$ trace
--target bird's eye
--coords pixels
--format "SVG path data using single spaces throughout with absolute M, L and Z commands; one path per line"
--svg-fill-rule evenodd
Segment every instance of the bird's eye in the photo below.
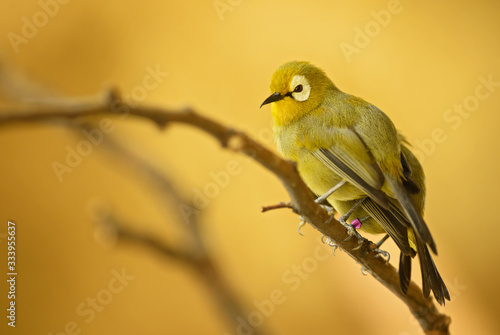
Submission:
M 307 100 L 308 99 L 311 92 L 311 87 L 307 79 L 302 75 L 295 75 L 292 79 L 290 83 L 289 89 L 289 93 L 288 94 L 292 96 L 296 101 L 302 102 Z

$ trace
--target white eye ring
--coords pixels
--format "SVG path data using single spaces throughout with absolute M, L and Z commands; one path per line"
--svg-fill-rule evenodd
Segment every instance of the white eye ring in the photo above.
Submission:
M 307 79 L 302 75 L 297 75 L 292 78 L 292 80 L 290 84 L 290 90 L 291 94 L 295 100 L 302 102 L 302 101 L 306 101 L 309 97 L 311 89 L 311 87 Z M 295 90 L 300 84 L 302 87 L 302 91 L 298 92 L 295 92 Z

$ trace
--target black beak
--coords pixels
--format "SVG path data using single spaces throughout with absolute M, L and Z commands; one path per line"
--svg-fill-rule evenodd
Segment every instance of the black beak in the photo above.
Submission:
M 280 94 L 281 93 L 276 92 L 272 94 L 261 104 L 260 108 L 261 107 L 267 104 L 281 100 L 285 98 L 285 96 Z

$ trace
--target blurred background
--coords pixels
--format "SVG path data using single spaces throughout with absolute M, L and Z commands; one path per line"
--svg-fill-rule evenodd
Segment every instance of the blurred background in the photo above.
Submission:
M 500 113 L 499 1 L 272 1 L 154 1 L 2 0 L 0 27 L 1 114 L 28 109 L 41 98 L 72 98 L 99 103 L 105 90 L 116 86 L 130 102 L 170 108 L 192 107 L 207 116 L 246 132 L 274 151 L 269 107 L 258 107 L 269 94 L 270 76 L 279 65 L 290 60 L 307 60 L 324 69 L 341 90 L 362 97 L 381 108 L 409 138 L 428 175 L 426 217 L 438 246 L 437 266 L 448 285 L 452 299 L 443 310 L 452 317 L 451 334 L 500 334 L 497 246 L 495 241 L 500 229 L 495 211 L 499 182 L 497 174 Z M 169 245 L 187 249 L 190 245 L 187 225 L 179 220 L 179 208 L 170 206 L 139 169 L 97 144 L 69 170 L 58 173 L 54 166 L 67 165 L 67 156 L 85 137 L 62 122 L 14 123 L 0 127 L 0 259 L 6 277 L 7 220 L 14 220 L 17 226 L 17 329 L 7 327 L 8 288 L 4 279 L 0 284 L 1 334 L 252 334 L 252 330 L 275 334 L 335 333 L 346 334 L 422 334 L 405 305 L 370 276 L 362 276 L 359 266 L 340 250 L 335 257 L 320 241 L 320 234 L 309 226 L 303 227 L 304 238 L 297 233 L 299 218 L 287 209 L 261 213 L 260 207 L 289 199 L 278 179 L 248 158 L 223 150 L 215 140 L 190 127 L 174 125 L 163 131 L 147 120 L 115 116 L 107 136 L 156 167 L 176 185 L 183 197 L 203 206 L 199 231 L 230 290 L 235 293 L 247 314 L 232 323 L 198 272 L 179 262 L 131 244 L 116 243 L 96 226 L 95 207 L 104 207 L 137 231 L 152 234 Z M 393 241 L 383 246 L 392 253 L 394 266 L 398 257 Z M 413 280 L 420 284 L 418 265 L 414 262 Z M 215 176 L 227 173 L 229 179 L 217 184 Z M 87 120 L 98 126 L 102 116 Z

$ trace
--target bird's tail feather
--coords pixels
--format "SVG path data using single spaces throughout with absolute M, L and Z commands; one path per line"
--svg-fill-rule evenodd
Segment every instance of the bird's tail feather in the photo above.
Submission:
M 427 246 L 423 241 L 416 237 L 417 245 L 417 253 L 419 256 L 422 278 L 423 293 L 426 298 L 430 295 L 431 289 L 437 301 L 441 305 L 445 305 L 445 299 L 450 300 L 450 296 L 446 286 L 437 269 L 430 253 Z
M 411 262 L 412 260 L 410 255 L 407 255 L 402 252 L 400 254 L 399 270 L 399 274 L 400 286 L 403 293 L 406 294 L 411 280 Z

